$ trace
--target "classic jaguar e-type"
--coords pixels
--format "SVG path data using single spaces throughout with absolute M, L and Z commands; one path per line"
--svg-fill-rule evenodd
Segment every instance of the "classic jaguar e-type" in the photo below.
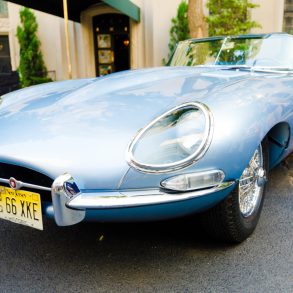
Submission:
M 292 151 L 293 99 L 293 35 L 277 33 L 262 35 L 248 35 L 187 40 L 179 43 L 168 65 L 158 68 L 126 71 L 94 79 L 74 80 L 50 83 L 20 90 L 2 97 L 0 108 L 0 218 L 43 230 L 43 215 L 54 218 L 58 226 L 72 225 L 83 221 L 148 221 L 166 219 L 201 213 L 204 228 L 220 240 L 239 243 L 247 238 L 255 229 L 262 209 L 268 172 Z

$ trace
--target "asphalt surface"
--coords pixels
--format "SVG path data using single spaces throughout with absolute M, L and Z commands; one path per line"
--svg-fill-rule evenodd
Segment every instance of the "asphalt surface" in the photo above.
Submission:
M 255 232 L 247 241 L 237 246 L 229 246 L 209 240 L 201 231 L 200 223 L 183 220 L 164 223 L 134 224 L 84 224 L 66 228 L 59 228 L 47 220 L 43 232 L 0 220 L 0 292 L 153 292 L 293 292 L 293 159 L 289 159 L 286 164 L 281 165 L 271 173 L 269 188 L 261 219 Z

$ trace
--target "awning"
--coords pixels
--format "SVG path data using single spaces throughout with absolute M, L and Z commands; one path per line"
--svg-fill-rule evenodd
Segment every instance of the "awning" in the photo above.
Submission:
M 85 10 L 91 6 L 97 4 L 104 3 L 118 10 L 127 15 L 134 20 L 138 22 L 140 21 L 140 8 L 133 3 L 129 0 L 68 0 L 68 15 L 69 19 L 80 23 L 80 15 L 83 10 Z M 7 0 L 7 1 L 24 6 L 60 17 L 63 17 L 63 0 Z

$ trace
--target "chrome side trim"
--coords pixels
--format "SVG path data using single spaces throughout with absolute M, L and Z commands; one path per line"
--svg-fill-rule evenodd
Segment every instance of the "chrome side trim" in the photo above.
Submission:
M 191 199 L 207 195 L 223 190 L 232 186 L 236 181 L 230 181 L 222 183 L 218 186 L 213 188 L 203 190 L 188 192 L 171 194 L 163 192 L 159 189 L 135 190 L 116 191 L 108 192 L 85 193 L 81 193 L 66 203 L 67 207 L 75 209 L 102 209 L 123 208 L 141 206 L 156 204 L 170 203 L 180 201 Z
M 27 188 L 43 190 L 47 191 L 51 191 L 51 188 L 50 187 L 46 187 L 38 185 L 27 183 L 25 183 L 21 181 L 15 180 L 17 184 L 17 188 L 16 188 L 17 190 L 22 188 L 23 187 Z M 9 181 L 9 179 L 6 179 L 0 178 L 0 182 L 3 183 L 10 184 Z
M 212 140 L 214 127 L 214 121 L 212 113 L 206 105 L 199 102 L 188 102 L 175 107 L 159 116 L 138 132 L 137 134 L 128 146 L 126 153 L 126 159 L 129 165 L 134 168 L 142 172 L 149 173 L 166 173 L 175 171 L 189 166 L 203 157 L 210 145 Z M 188 157 L 180 161 L 167 164 L 157 165 L 149 165 L 143 164 L 135 160 L 133 154 L 133 150 L 136 144 L 143 135 L 148 130 L 157 122 L 164 117 L 175 111 L 185 107 L 193 107 L 201 110 L 204 114 L 206 122 L 206 127 L 204 135 L 204 138 L 202 143 L 195 153 Z

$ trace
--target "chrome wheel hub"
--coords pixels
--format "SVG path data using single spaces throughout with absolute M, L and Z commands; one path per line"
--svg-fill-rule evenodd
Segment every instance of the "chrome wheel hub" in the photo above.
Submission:
M 266 179 L 266 174 L 264 167 L 262 148 L 260 145 L 255 152 L 249 164 L 245 169 L 242 174 L 239 181 L 239 205 L 240 211 L 244 217 L 247 217 L 254 213 L 258 208 L 260 204 Z

